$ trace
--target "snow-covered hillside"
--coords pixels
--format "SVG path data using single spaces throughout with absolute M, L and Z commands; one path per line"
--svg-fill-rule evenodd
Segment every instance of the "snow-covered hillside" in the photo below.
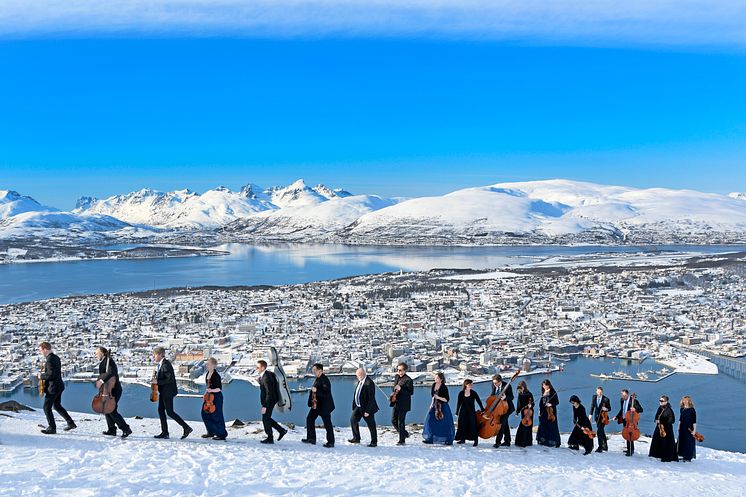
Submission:
M 746 202 L 728 196 L 685 190 L 674 190 L 659 188 L 639 189 L 563 180 L 548 180 L 517 183 L 501 183 L 490 186 L 464 189 L 442 196 L 413 199 L 362 216 L 347 232 L 348 238 L 404 238 L 407 234 L 414 239 L 461 239 L 533 236 L 538 240 L 550 240 L 555 237 L 592 234 L 602 241 L 621 241 L 654 232 L 664 239 L 711 233 L 746 233 Z
M 261 445 L 262 431 L 259 422 L 240 428 L 230 428 L 227 442 L 200 439 L 205 427 L 197 421 L 189 422 L 196 430 L 187 440 L 155 440 L 151 437 L 159 431 L 157 419 L 127 419 L 135 433 L 126 440 L 101 436 L 105 421 L 94 414 L 72 414 L 80 428 L 71 432 L 50 436 L 40 434 L 37 424 L 44 421 L 40 412 L 0 416 L 0 441 L 4 464 L 0 465 L 0 495 L 14 496 L 60 495 L 75 496 L 314 496 L 469 496 L 503 494 L 526 496 L 673 496 L 677 497 L 719 495 L 733 497 L 746 495 L 746 454 L 725 452 L 698 447 L 698 458 L 691 463 L 662 463 L 647 456 L 647 439 L 637 443 L 638 454 L 630 458 L 622 456 L 622 441 L 619 435 L 610 437 L 608 453 L 585 456 L 565 448 L 553 449 L 535 446 L 524 449 L 515 447 L 495 449 L 485 442 L 475 449 L 468 444 L 448 447 L 422 445 L 416 432 L 405 447 L 395 447 L 396 437 L 389 427 L 380 435 L 377 449 L 345 443 L 350 434 L 348 426 L 337 430 L 337 445 L 332 449 L 301 444 L 305 429 L 293 429 L 284 439 L 271 446 Z M 318 437 L 323 441 L 323 429 L 317 429 Z M 367 429 L 362 428 L 363 440 L 367 440 Z

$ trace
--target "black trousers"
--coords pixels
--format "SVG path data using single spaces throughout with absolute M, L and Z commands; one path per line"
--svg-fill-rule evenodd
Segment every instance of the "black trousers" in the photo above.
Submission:
M 158 412 L 161 425 L 161 431 L 164 435 L 169 433 L 166 415 L 175 421 L 184 429 L 188 428 L 189 426 L 174 410 L 173 406 L 174 396 L 166 396 L 161 394 L 159 397 Z
M 57 393 L 53 394 L 46 393 L 43 405 L 43 410 L 46 416 L 48 427 L 56 430 L 56 424 L 52 410 L 53 409 L 59 413 L 64 418 L 68 425 L 74 424 L 72 418 L 61 404 L 62 391 Z
M 375 415 L 371 414 L 366 418 L 361 408 L 354 409 L 350 420 L 353 437 L 354 440 L 361 440 L 359 425 L 361 419 L 365 420 L 370 432 L 371 439 L 371 443 L 377 444 L 377 431 L 375 419 Z
M 267 407 L 265 412 L 262 416 L 262 421 L 264 428 L 266 434 L 269 439 L 273 439 L 273 435 L 272 428 L 276 429 L 277 431 L 281 433 L 285 431 L 284 428 L 271 418 L 274 406 L 271 407 Z
M 399 435 L 399 442 L 404 442 L 408 434 L 406 427 L 406 419 L 407 411 L 398 409 L 399 408 L 394 407 L 392 411 L 392 417 L 391 422 L 394 427 Z
M 117 407 L 110 414 L 106 414 L 105 417 L 107 423 L 108 431 L 112 432 L 116 431 L 117 426 L 123 431 L 129 430 L 129 427 L 124 419 L 118 411 L 119 401 L 123 393 L 119 393 L 119 395 L 115 395 L 115 399 L 117 403 Z
M 607 437 L 605 433 L 605 425 L 597 422 L 597 429 L 598 447 L 604 450 L 608 449 L 607 441 Z
M 320 415 L 326 432 L 326 439 L 328 444 L 334 444 L 335 442 L 333 427 L 331 419 L 331 413 L 327 413 L 323 414 L 315 409 L 310 409 L 306 419 L 306 426 L 307 434 L 306 438 L 309 440 L 316 441 L 316 429 L 315 424 L 316 420 Z
M 511 436 L 509 424 L 509 414 L 506 413 L 505 415 L 501 417 L 500 423 L 501 425 L 499 430 L 496 436 L 495 443 L 500 444 L 502 440 L 506 443 L 511 443 Z

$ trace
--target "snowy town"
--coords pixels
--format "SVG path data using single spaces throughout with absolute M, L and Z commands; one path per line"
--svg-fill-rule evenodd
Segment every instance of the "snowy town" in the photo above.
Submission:
M 269 345 L 281 350 L 284 367 L 290 377 L 307 376 L 314 361 L 326 364 L 329 374 L 351 374 L 362 365 L 384 384 L 401 361 L 407 363 L 416 379 L 430 371 L 445 370 L 452 385 L 467 377 L 485 381 L 496 371 L 519 368 L 526 374 L 551 372 L 577 354 L 642 361 L 654 358 L 659 364 L 633 380 L 651 381 L 676 371 L 717 375 L 717 367 L 701 355 L 737 358 L 744 355 L 746 281 L 738 253 L 727 257 L 713 257 L 685 263 L 671 261 L 643 267 L 524 267 L 486 272 L 442 270 L 426 272 L 382 274 L 288 286 L 159 290 L 139 293 L 84 296 L 0 306 L 0 359 L 3 391 L 32 386 L 39 363 L 37 344 L 49 339 L 61 357 L 66 378 L 88 382 L 94 375 L 93 347 L 105 343 L 117 356 L 123 381 L 147 384 L 153 371 L 151 353 L 154 346 L 166 346 L 183 385 L 200 380 L 207 357 L 216 357 L 226 381 L 252 379 L 257 359 L 265 357 Z

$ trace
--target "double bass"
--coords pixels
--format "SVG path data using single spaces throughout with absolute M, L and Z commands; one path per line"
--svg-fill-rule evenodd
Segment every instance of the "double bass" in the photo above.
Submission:
M 622 437 L 627 441 L 635 441 L 639 439 L 640 433 L 638 425 L 640 417 L 640 415 L 637 411 L 630 410 L 634 407 L 634 403 L 636 399 L 636 393 L 633 393 L 630 398 L 630 408 L 624 416 L 625 425 L 622 430 Z
M 485 403 L 486 405 L 485 410 L 476 412 L 476 420 L 479 438 L 488 439 L 494 437 L 501 429 L 501 418 L 508 413 L 509 406 L 504 397 L 505 391 L 520 374 L 520 369 L 518 369 L 511 378 L 505 388 L 501 391 L 500 395 L 492 395 L 487 398 Z

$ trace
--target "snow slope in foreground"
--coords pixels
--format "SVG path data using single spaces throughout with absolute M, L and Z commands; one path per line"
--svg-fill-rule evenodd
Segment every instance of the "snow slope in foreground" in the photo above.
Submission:
M 101 436 L 105 421 L 92 414 L 72 414 L 80 428 L 72 432 L 50 436 L 40 435 L 37 424 L 44 420 L 41 412 L 0 416 L 0 441 L 4 464 L 0 465 L 0 495 L 25 496 L 49 495 L 80 496 L 271 496 L 397 496 L 401 495 L 454 496 L 514 495 L 519 496 L 694 496 L 746 496 L 746 454 L 725 452 L 698 447 L 698 459 L 691 463 L 662 463 L 646 456 L 648 445 L 644 439 L 637 443 L 639 453 L 630 459 L 621 454 L 623 440 L 617 435 L 610 437 L 610 453 L 584 456 L 564 448 L 550 449 L 541 447 L 493 449 L 487 442 L 474 449 L 469 444 L 450 447 L 422 445 L 414 433 L 408 446 L 395 447 L 396 437 L 390 429 L 381 434 L 378 449 L 348 445 L 349 427 L 337 431 L 337 446 L 331 449 L 299 443 L 306 430 L 294 430 L 274 446 L 262 446 L 260 422 L 229 431 L 229 441 L 221 442 L 200 439 L 205 427 L 199 422 L 190 422 L 196 431 L 187 441 L 151 439 L 159 430 L 158 419 L 128 420 L 135 433 L 127 440 Z M 363 442 L 367 440 L 367 429 L 363 427 Z M 318 430 L 319 441 L 323 441 L 323 429 Z

